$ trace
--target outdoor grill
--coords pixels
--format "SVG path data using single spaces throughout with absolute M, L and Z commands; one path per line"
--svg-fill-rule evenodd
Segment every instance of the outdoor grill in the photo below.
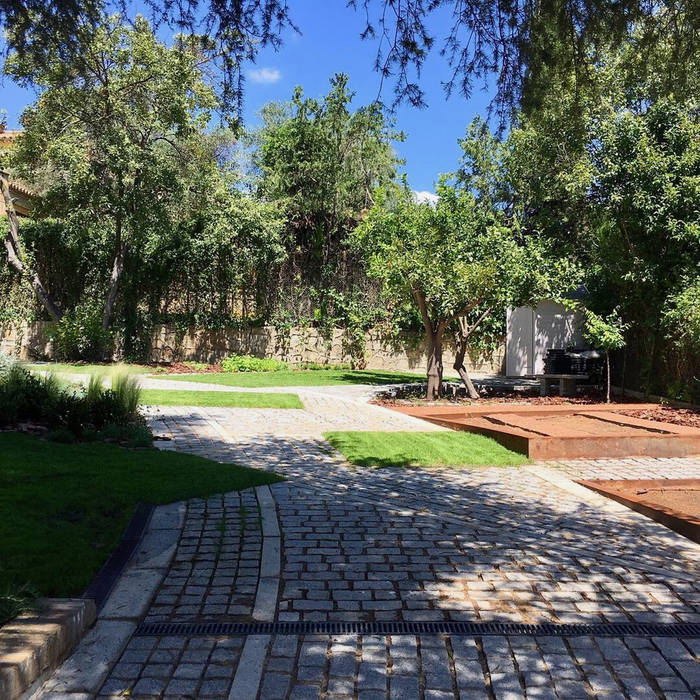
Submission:
M 547 350 L 547 354 L 545 360 L 545 374 L 557 374 L 590 375 L 596 374 L 600 367 L 601 363 L 601 357 L 599 352 L 594 350 L 580 349 L 573 348 L 565 349 L 552 348 Z

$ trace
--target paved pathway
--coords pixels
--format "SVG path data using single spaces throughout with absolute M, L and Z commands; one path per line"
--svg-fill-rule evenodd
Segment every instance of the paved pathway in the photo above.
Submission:
M 700 459 L 670 460 L 645 459 L 576 461 L 509 468 L 373 470 L 349 467 L 321 438 L 330 429 L 435 430 L 440 428 L 366 403 L 369 387 L 298 388 L 307 410 L 182 408 L 170 407 L 150 411 L 155 432 L 172 438 L 167 447 L 283 473 L 289 480 L 271 487 L 188 502 L 182 513 L 180 537 L 142 612 L 145 622 L 252 621 L 496 621 L 533 623 L 652 622 L 700 622 L 700 547 L 648 519 L 573 483 L 574 478 L 700 477 Z M 87 696 L 130 697 L 302 698 L 631 698 L 690 699 L 700 694 L 700 639 L 574 636 L 344 635 L 295 634 L 236 636 L 132 636 L 105 681 Z M 80 688 L 64 668 L 50 680 L 40 697 Z

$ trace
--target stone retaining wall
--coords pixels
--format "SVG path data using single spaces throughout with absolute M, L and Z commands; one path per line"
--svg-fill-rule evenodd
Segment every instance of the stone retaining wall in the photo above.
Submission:
M 335 329 L 329 339 L 313 328 L 293 328 L 287 333 L 280 333 L 273 327 L 214 331 L 203 329 L 191 329 L 183 334 L 170 325 L 159 325 L 153 330 L 149 361 L 157 363 L 180 361 L 218 362 L 229 354 L 246 354 L 262 357 L 272 357 L 289 363 L 312 362 L 333 364 L 350 362 L 353 358 L 347 335 L 343 329 Z M 427 362 L 427 348 L 421 335 L 405 332 L 398 338 L 392 338 L 377 331 L 369 331 L 365 339 L 365 367 L 372 369 L 423 372 Z M 46 335 L 46 323 L 37 322 L 20 327 L 0 326 L 0 348 L 23 359 L 52 358 L 52 349 Z M 504 351 L 501 347 L 492 357 L 471 358 L 469 370 L 479 373 L 497 374 L 502 373 Z M 445 343 L 444 362 L 446 370 L 451 368 L 454 361 L 454 345 L 449 341 Z

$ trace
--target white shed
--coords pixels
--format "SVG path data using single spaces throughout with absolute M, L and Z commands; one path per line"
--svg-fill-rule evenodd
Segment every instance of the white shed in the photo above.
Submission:
M 525 306 L 507 310 L 506 362 L 506 375 L 510 377 L 543 374 L 547 350 L 551 348 L 583 347 L 585 344 L 582 333 L 582 313 L 569 311 L 562 304 L 552 301 L 543 301 L 534 308 Z

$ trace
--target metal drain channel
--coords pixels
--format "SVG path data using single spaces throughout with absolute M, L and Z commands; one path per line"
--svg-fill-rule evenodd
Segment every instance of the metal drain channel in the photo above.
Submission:
M 575 636 L 652 636 L 677 638 L 700 637 L 700 623 L 661 624 L 627 623 L 558 624 L 552 623 L 530 624 L 503 622 L 350 622 L 321 621 L 275 622 L 204 622 L 164 622 L 142 623 L 135 632 L 135 636 L 227 636 L 250 635 L 296 635 L 319 634 L 324 635 L 347 634 L 376 635 L 435 635 L 440 634 L 474 636 Z

